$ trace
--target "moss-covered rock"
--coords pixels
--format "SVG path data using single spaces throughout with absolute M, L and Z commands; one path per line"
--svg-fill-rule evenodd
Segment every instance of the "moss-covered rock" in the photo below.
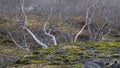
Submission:
M 87 61 L 91 61 L 95 62 L 94 61 L 98 63 L 98 64 L 102 64 L 102 66 L 106 66 L 113 62 L 112 60 L 117 59 L 119 60 L 120 58 L 120 51 L 119 53 L 120 43 L 118 42 L 95 42 L 97 43 L 90 42 L 81 43 L 83 42 L 77 42 L 75 43 L 69 43 L 61 44 L 57 46 L 49 47 L 51 48 L 46 49 L 42 50 L 44 49 L 30 51 L 29 55 L 25 56 L 27 57 L 24 56 L 18 59 L 20 60 L 16 61 L 17 66 L 26 65 L 32 64 L 36 64 L 47 65 L 47 66 L 52 68 L 53 67 L 57 65 L 57 67 L 62 67 L 62 65 L 68 65 L 68 67 L 75 68 L 71 66 L 76 66 L 76 68 L 78 67 L 78 68 L 83 66 Z M 104 62 L 98 61 L 94 58 L 96 58 L 104 60 Z M 80 64 L 82 65 L 77 65 Z M 67 66 L 65 67 L 67 68 Z

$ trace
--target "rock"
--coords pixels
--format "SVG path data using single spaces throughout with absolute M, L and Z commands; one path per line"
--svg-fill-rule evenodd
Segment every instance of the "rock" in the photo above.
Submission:
M 101 68 L 99 65 L 93 62 L 88 62 L 84 64 L 84 68 Z
M 11 64 L 15 62 L 17 58 L 15 57 L 17 56 L 6 56 L 4 57 L 0 57 L 0 67 L 1 68 L 1 67 L 6 68 L 5 66 L 9 64 Z
M 120 68 L 120 62 L 119 64 L 116 60 L 112 65 L 112 66 L 109 67 L 113 68 Z

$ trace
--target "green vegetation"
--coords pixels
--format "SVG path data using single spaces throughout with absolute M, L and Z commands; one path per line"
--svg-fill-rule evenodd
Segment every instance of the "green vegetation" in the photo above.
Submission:
M 19 66 L 17 67 L 24 65 L 35 64 L 39 65 L 40 64 L 47 66 L 49 68 L 57 68 L 55 67 L 61 68 L 62 66 L 68 68 L 66 67 L 74 68 L 75 65 L 75 68 L 83 68 L 83 66 L 85 62 L 89 60 L 89 59 L 98 58 L 113 58 L 120 59 L 120 54 L 117 52 L 119 52 L 120 44 L 119 42 L 96 42 L 98 43 L 88 42 L 83 43 L 81 42 L 77 42 L 75 43 L 71 43 L 61 44 L 57 46 L 51 47 L 47 49 L 43 50 L 34 50 L 30 52 L 32 53 L 27 56 L 22 58 L 21 58 L 17 61 L 15 65 Z M 84 63 L 83 62 L 81 61 L 84 61 Z M 105 64 L 108 62 L 104 63 Z

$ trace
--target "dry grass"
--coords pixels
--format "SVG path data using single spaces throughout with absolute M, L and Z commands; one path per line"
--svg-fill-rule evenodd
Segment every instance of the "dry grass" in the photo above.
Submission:
M 27 52 L 16 47 L 10 46 L 2 46 L 1 44 L 0 49 L 0 56 L 4 56 L 13 55 L 22 55 L 27 54 Z

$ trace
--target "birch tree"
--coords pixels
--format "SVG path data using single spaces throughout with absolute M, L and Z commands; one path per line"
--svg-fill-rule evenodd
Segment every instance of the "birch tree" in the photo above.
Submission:
M 90 24 L 94 14 L 94 12 L 92 13 L 90 17 L 89 18 L 89 14 L 92 8 L 93 8 L 98 4 L 99 0 L 96 1 L 96 2 L 91 5 L 93 6 L 88 7 L 86 14 L 86 20 L 85 24 L 81 29 L 76 35 L 74 39 L 74 42 L 76 42 L 78 38 L 78 36 L 82 33 L 86 26 L 87 27 L 88 25 L 89 34 L 90 32 L 90 38 L 91 36 L 91 31 L 89 25 Z

